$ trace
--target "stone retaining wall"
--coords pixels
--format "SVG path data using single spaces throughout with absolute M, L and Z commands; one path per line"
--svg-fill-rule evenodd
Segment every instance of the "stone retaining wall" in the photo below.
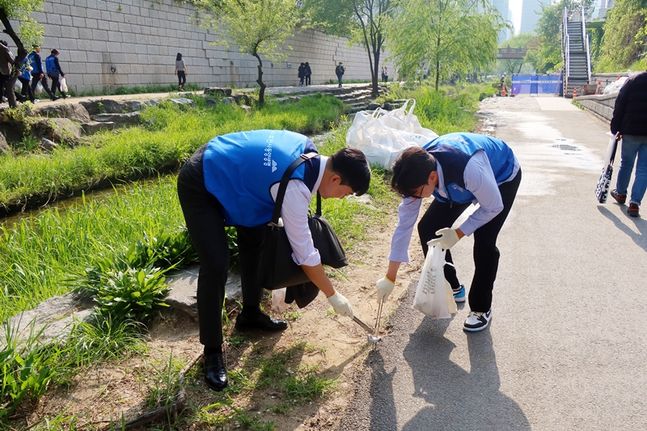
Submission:
M 617 93 L 613 94 L 607 95 L 594 95 L 577 97 L 576 100 L 582 107 L 591 112 L 608 121 L 611 121 Z
M 76 90 L 99 89 L 105 87 L 176 83 L 174 69 L 176 53 L 181 52 L 188 68 L 187 82 L 207 86 L 255 86 L 257 62 L 254 57 L 240 53 L 235 45 L 213 45 L 223 37 L 198 25 L 199 12 L 191 5 L 173 0 L 45 0 L 44 13 L 35 13 L 33 17 L 44 25 L 45 31 L 41 54 L 44 60 L 53 47 L 61 52 L 59 59 L 70 87 Z M 297 71 L 300 62 L 309 61 L 313 72 L 312 84 L 336 80 L 334 72 L 335 64 L 340 61 L 345 64 L 345 80 L 369 80 L 370 74 L 367 53 L 361 45 L 349 46 L 348 40 L 314 31 L 305 31 L 297 34 L 288 41 L 287 56 L 283 61 L 272 61 L 264 57 L 264 81 L 271 86 L 298 84 Z M 388 65 L 390 71 L 394 70 L 392 65 Z

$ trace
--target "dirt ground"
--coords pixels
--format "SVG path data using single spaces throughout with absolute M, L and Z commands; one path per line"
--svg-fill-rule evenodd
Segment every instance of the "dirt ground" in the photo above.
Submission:
M 269 388 L 228 395 L 234 399 L 235 407 L 257 415 L 260 420 L 273 422 L 278 430 L 322 430 L 335 428 L 352 392 L 353 374 L 371 348 L 367 341 L 366 333 L 350 319 L 335 315 L 321 293 L 314 302 L 299 311 L 293 304 L 283 316 L 291 318 L 289 328 L 281 334 L 270 336 L 250 335 L 244 343 L 230 342 L 227 347 L 227 360 L 232 382 L 231 370 L 244 367 L 250 355 L 258 354 L 267 356 L 301 345 L 296 362 L 299 367 L 315 366 L 319 376 L 335 379 L 337 383 L 332 391 L 316 401 L 290 408 L 287 412 L 272 413 L 270 407 L 281 395 Z M 152 328 L 147 352 L 114 363 L 95 366 L 76 377 L 69 387 L 50 391 L 40 401 L 37 406 L 30 406 L 26 425 L 30 426 L 56 414 L 76 417 L 76 429 L 104 429 L 113 421 L 123 418 L 126 422 L 149 410 L 143 402 L 160 373 L 169 362 L 169 357 L 183 364 L 190 364 L 199 357 L 202 347 L 198 341 L 197 322 L 187 316 L 168 312 L 159 318 Z M 396 223 L 396 207 L 382 217 L 380 225 L 369 228 L 365 239 L 348 252 L 349 266 L 331 273 L 335 287 L 351 301 L 356 315 L 371 327 L 375 325 L 378 306 L 373 283 L 385 273 L 391 235 Z M 388 336 L 389 327 L 385 325 L 404 291 L 416 279 L 422 262 L 420 249 L 414 237 L 411 242 L 412 263 L 401 268 L 395 291 L 384 305 L 382 320 L 383 336 Z M 186 381 L 186 406 L 192 411 L 222 402 L 223 395 L 209 390 L 202 381 L 200 361 L 188 371 Z M 173 429 L 214 429 L 200 420 L 185 416 L 185 409 Z M 232 320 L 228 326 L 229 340 L 237 340 Z M 216 429 L 233 429 L 232 425 Z

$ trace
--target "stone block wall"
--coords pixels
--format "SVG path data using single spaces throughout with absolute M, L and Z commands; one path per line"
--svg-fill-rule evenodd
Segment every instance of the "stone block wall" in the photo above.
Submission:
M 577 97 L 576 100 L 583 108 L 595 114 L 604 120 L 611 121 L 615 104 L 617 93 L 613 94 L 605 95 L 594 95 Z
M 44 59 L 54 47 L 60 51 L 59 60 L 70 87 L 79 90 L 99 89 L 105 87 L 177 83 L 174 71 L 176 53 L 181 52 L 188 69 L 187 82 L 208 86 L 254 86 L 257 74 L 257 62 L 254 57 L 240 53 L 235 45 L 213 45 L 223 37 L 198 25 L 199 12 L 190 5 L 173 0 L 45 0 L 44 12 L 34 14 L 34 18 L 44 25 L 45 31 L 41 54 Z M 264 57 L 264 80 L 269 86 L 294 85 L 298 83 L 297 70 L 300 62 L 308 61 L 312 69 L 312 84 L 325 83 L 336 79 L 334 72 L 335 64 L 341 60 L 346 68 L 345 80 L 370 80 L 370 72 L 367 53 L 361 45 L 350 46 L 346 39 L 327 35 L 316 31 L 304 31 L 297 34 L 289 40 L 285 49 L 286 58 L 278 62 Z M 388 64 L 391 75 L 394 68 Z

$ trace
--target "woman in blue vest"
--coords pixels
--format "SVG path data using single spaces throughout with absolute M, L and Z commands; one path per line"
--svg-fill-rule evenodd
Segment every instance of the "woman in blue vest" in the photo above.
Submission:
M 204 365 L 205 379 L 210 388 L 220 391 L 227 386 L 227 375 L 221 347 L 223 342 L 221 317 L 229 260 L 225 226 L 235 226 L 237 230 L 243 303 L 243 308 L 236 321 L 236 329 L 241 330 L 282 331 L 288 327 L 286 322 L 273 319 L 261 311 L 262 290 L 255 281 L 254 273 L 256 268 L 262 228 L 271 220 L 276 195 L 281 177 L 288 166 L 302 154 L 317 151 L 308 137 L 293 132 L 272 130 L 257 130 L 217 136 L 197 151 L 181 169 L 178 179 L 178 194 L 190 237 L 201 262 L 197 292 L 200 340 L 204 347 Z M 323 292 L 334 309 L 340 315 L 353 316 L 351 305 L 342 294 L 336 291 L 324 272 L 319 254 L 314 247 L 307 221 L 310 199 L 319 192 L 323 198 L 342 198 L 353 193 L 360 195 L 367 191 L 370 179 L 370 171 L 364 154 L 357 150 L 343 149 L 330 157 L 316 156 L 296 169 L 287 187 L 281 213 L 286 232 L 293 250 L 293 257 L 313 283 Z
M 56 91 L 58 90 L 62 97 L 66 98 L 67 96 L 65 92 L 61 91 L 60 83 L 60 79 L 64 77 L 65 75 L 60 66 L 58 58 L 59 52 L 57 49 L 52 49 L 50 56 L 47 57 L 45 63 L 48 77 L 52 80 L 51 91 L 52 99 L 55 100 L 56 98 Z
M 492 292 L 498 266 L 499 251 L 496 245 L 497 237 L 514 201 L 521 179 L 520 165 L 510 147 L 500 139 L 472 133 L 452 133 L 439 137 L 422 147 L 414 147 L 404 150 L 394 164 L 392 183 L 393 189 L 404 197 L 399 207 L 399 221 L 392 238 L 388 269 L 385 276 L 376 283 L 378 300 L 386 299 L 393 289 L 399 267 L 402 262 L 408 262 L 408 248 L 412 232 L 417 219 L 423 198 L 435 197 L 418 224 L 418 232 L 424 254 L 428 252 L 428 245 L 437 245 L 446 251 L 446 261 L 452 263 L 450 248 L 464 236 L 474 234 L 474 248 L 473 253 L 475 269 L 469 293 L 469 303 L 471 311 L 464 323 L 463 330 L 474 333 L 488 327 L 491 317 Z M 465 302 L 465 287 L 459 283 L 454 266 L 444 265 L 445 277 L 452 288 L 456 302 Z M 472 203 L 479 203 L 478 208 L 456 230 L 451 227 L 454 222 Z

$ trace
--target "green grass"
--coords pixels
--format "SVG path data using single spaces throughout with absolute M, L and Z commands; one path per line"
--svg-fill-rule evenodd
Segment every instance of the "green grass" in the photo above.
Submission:
M 168 102 L 147 109 L 141 114 L 147 127 L 134 127 L 114 132 L 103 132 L 91 137 L 87 145 L 74 148 L 59 148 L 50 154 L 7 155 L 0 157 L 0 206 L 7 207 L 9 212 L 17 210 L 24 206 L 31 207 L 65 196 L 116 183 L 149 177 L 175 169 L 198 148 L 217 135 L 236 131 L 260 129 L 285 129 L 305 133 L 314 133 L 327 129 L 339 119 L 343 108 L 341 102 L 331 96 L 316 95 L 303 98 L 297 102 L 279 105 L 270 103 L 266 108 L 248 113 L 236 106 L 220 104 L 209 108 L 203 98 L 197 98 L 197 108 L 181 107 Z
M 474 114 L 478 109 L 479 101 L 494 94 L 496 90 L 489 84 L 469 84 L 464 86 L 450 87 L 444 87 L 437 91 L 429 86 L 422 86 L 414 88 L 404 88 L 396 84 L 390 87 L 390 92 L 386 99 L 416 99 L 416 106 L 414 112 L 419 120 L 423 127 L 429 128 L 440 135 L 455 132 L 462 132 L 473 131 L 478 123 Z

